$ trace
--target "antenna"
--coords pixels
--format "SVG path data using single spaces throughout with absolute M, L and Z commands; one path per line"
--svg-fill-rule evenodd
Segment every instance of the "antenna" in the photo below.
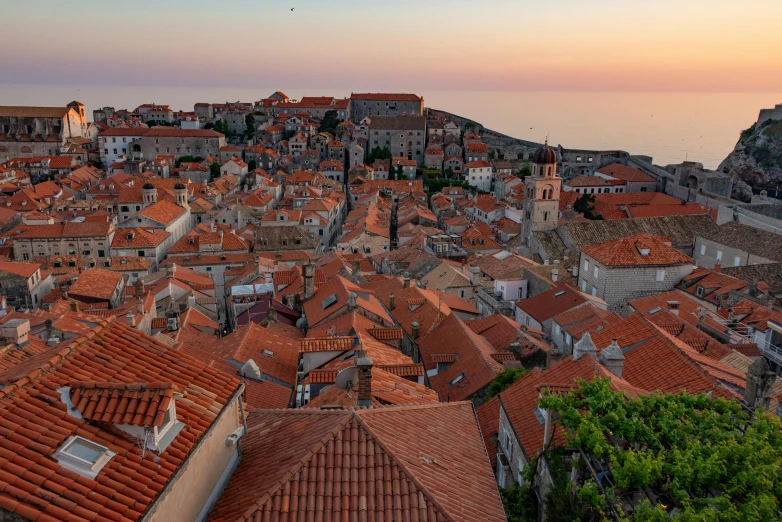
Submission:
M 335 379 L 335 383 L 334 384 L 338 389 L 346 391 L 350 390 L 358 381 L 358 370 L 356 366 L 350 366 L 339 371 Z

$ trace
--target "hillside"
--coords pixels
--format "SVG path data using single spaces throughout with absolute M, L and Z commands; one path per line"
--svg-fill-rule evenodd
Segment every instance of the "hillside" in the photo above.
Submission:
M 742 132 L 733 152 L 720 164 L 718 170 L 744 181 L 753 187 L 771 189 L 782 181 L 782 120 L 767 120 L 759 126 L 755 124 Z

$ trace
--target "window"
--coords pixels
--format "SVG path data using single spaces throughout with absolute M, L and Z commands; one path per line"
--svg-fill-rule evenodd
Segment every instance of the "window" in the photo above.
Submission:
M 735 256 L 734 259 L 734 266 L 739 266 L 741 261 L 741 260 L 740 256 Z
M 722 256 L 723 254 L 722 250 L 717 250 L 716 258 L 718 262 L 719 261 L 722 260 Z
M 594 277 L 597 278 L 598 278 L 599 271 L 597 266 L 595 266 L 593 270 Z
M 595 287 L 593 286 L 591 292 L 592 297 L 597 295 L 597 291 Z
M 137 253 L 138 257 L 144 257 L 145 255 L 145 251 L 141 250 L 140 249 Z
M 696 297 L 703 297 L 704 292 L 704 288 L 702 286 L 698 285 L 695 292 Z
M 62 447 L 55 452 L 53 456 L 63 466 L 87 478 L 94 479 L 98 473 L 115 454 L 106 447 L 95 443 L 78 436 L 72 436 L 64 443 Z
M 584 262 L 584 270 L 587 271 L 588 271 L 589 267 L 589 263 L 587 259 L 585 259 Z
M 657 282 L 661 282 L 665 280 L 665 270 L 663 269 L 658 269 L 656 272 L 656 280 Z
M 700 248 L 700 255 L 705 255 L 706 253 L 706 245 L 704 244 L 702 244 Z
M 586 291 L 586 282 L 587 281 L 583 280 L 581 282 L 581 291 L 584 292 Z
M 451 380 L 449 384 L 452 386 L 456 384 L 461 381 L 464 377 L 464 373 L 458 375 L 458 376 Z
M 212 271 L 212 267 L 211 266 L 207 266 L 206 269 L 207 272 L 211 272 Z

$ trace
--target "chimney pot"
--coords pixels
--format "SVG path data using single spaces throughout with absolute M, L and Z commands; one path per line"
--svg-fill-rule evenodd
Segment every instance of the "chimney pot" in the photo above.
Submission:
M 79 312 L 79 303 L 76 301 L 72 301 L 70 304 L 70 309 L 75 312 Z
M 718 273 L 721 272 L 721 265 L 720 263 L 716 263 L 714 266 L 713 271 L 714 272 Z
M 394 294 L 390 294 L 389 297 L 389 310 L 392 311 L 395 309 L 395 298 Z
M 412 335 L 413 339 L 415 340 L 419 337 L 420 327 L 419 323 L 417 322 L 413 322 L 411 323 Z

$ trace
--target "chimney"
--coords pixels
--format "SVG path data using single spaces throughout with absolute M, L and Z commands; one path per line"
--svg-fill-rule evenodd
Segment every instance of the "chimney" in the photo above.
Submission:
M 413 341 L 414 340 L 415 340 L 419 337 L 420 327 L 419 323 L 417 322 L 412 322 L 411 324 Z
M 357 297 L 356 293 L 352 292 L 351 292 L 348 297 L 348 309 L 351 310 L 355 310 L 357 307 Z
M 667 301 L 667 308 L 669 312 L 673 314 L 678 316 L 679 314 L 679 308 L 680 304 L 679 302 L 674 300 L 669 300 L 671 301 Z
M 187 299 L 187 308 L 194 308 L 196 305 L 196 301 L 195 296 L 191 295 L 189 295 Z
M 717 273 L 721 272 L 721 265 L 720 263 L 716 263 L 713 268 L 713 272 Z
M 573 359 L 578 360 L 584 356 L 584 355 L 589 354 L 595 357 L 596 355 L 596 348 L 591 338 L 590 334 L 587 331 L 578 342 L 574 345 L 573 354 Z
M 752 409 L 761 408 L 768 408 L 770 403 L 770 398 L 776 378 L 776 374 L 772 371 L 766 357 L 760 357 L 751 364 L 747 372 L 745 393 L 744 399 L 748 407 Z
M 70 309 L 75 312 L 79 312 L 79 305 L 78 301 L 71 301 L 70 305 Z
M 358 369 L 358 406 L 363 407 L 370 407 L 372 404 L 372 371 L 373 363 L 372 359 L 368 357 L 366 351 L 362 349 L 357 351 L 355 364 Z
M 403 288 L 409 288 L 410 286 L 410 278 L 406 275 L 403 280 Z
M 355 276 L 359 276 L 360 274 L 360 264 L 361 264 L 360 260 L 356 259 L 353 264 L 353 275 Z
M 470 281 L 471 285 L 475 286 L 479 285 L 480 281 L 481 268 L 473 266 L 475 267 L 470 267 Z
M 306 263 L 308 264 L 303 265 L 304 283 L 304 301 L 311 299 L 314 295 L 315 291 L 314 286 L 314 277 L 315 267 L 310 263 Z
M 126 321 L 129 327 L 135 327 L 135 315 L 131 310 L 126 316 Z
M 166 276 L 169 278 L 174 278 L 175 275 L 176 265 L 177 264 L 173 263 L 171 265 L 166 268 Z
M 556 283 L 558 280 L 558 269 L 552 269 L 551 272 L 551 280 Z
M 602 351 L 599 357 L 600 362 L 617 377 L 622 378 L 623 367 L 625 358 L 618 344 L 616 339 L 612 339 L 611 344 Z
M 394 294 L 390 294 L 389 297 L 389 311 L 393 311 L 395 308 L 395 298 Z
M 272 303 L 270 299 L 270 304 L 269 308 L 267 312 L 266 319 L 267 324 L 278 323 L 278 317 L 276 309 L 274 308 Z
M 2 325 L 2 337 L 7 341 L 13 342 L 17 345 L 21 345 L 27 343 L 30 330 L 30 321 L 26 319 L 12 319 Z

